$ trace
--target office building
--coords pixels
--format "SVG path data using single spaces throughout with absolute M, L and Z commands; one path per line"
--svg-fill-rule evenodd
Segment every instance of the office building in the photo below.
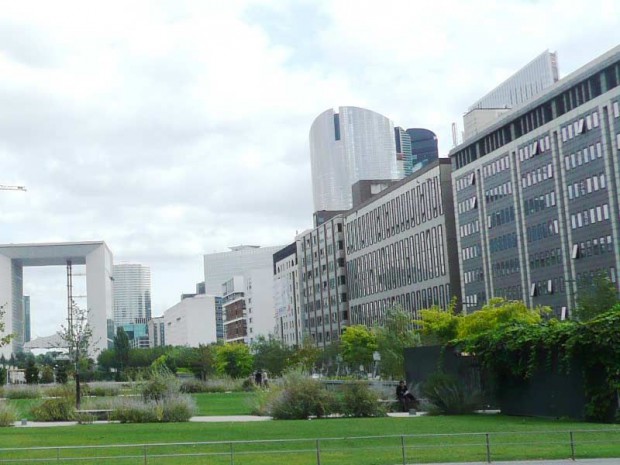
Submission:
M 432 162 L 438 159 L 438 145 L 436 136 L 431 130 L 420 128 L 412 128 L 405 130 L 399 126 L 394 129 L 397 156 L 399 171 L 402 175 L 398 179 L 408 176 Z
M 249 270 L 271 268 L 273 263 L 273 254 L 285 246 L 278 246 L 264 247 L 248 245 L 239 245 L 241 246 L 231 247 L 229 251 L 225 252 L 213 253 L 204 255 L 204 290 L 206 294 L 218 297 L 222 297 L 222 284 L 226 282 L 234 276 L 241 276 Z M 219 303 L 216 308 L 217 335 L 218 339 L 225 339 L 223 311 Z M 272 291 L 272 285 L 270 284 L 269 288 L 270 294 Z
M 340 107 L 336 113 L 333 109 L 326 110 L 315 119 L 310 130 L 310 147 L 314 212 L 345 211 L 352 207 L 351 186 L 361 180 L 384 179 L 396 180 L 403 175 L 399 172 L 396 152 L 393 123 L 383 115 L 366 109 L 355 107 Z
M 338 214 L 317 227 L 302 233 L 296 237 L 297 253 L 299 264 L 300 294 L 300 305 L 302 313 L 302 323 L 304 336 L 309 336 L 319 347 L 324 347 L 338 340 L 344 329 L 349 323 L 349 313 L 347 279 L 344 244 L 344 218 L 342 214 Z
M 459 255 L 464 304 L 468 310 L 476 309 L 495 296 L 523 300 L 530 306 L 549 305 L 560 318 L 575 309 L 579 281 L 602 271 L 617 285 L 617 271 L 620 266 L 619 244 L 620 122 L 620 47 L 617 47 L 568 76 L 451 151 Z
M 215 300 L 214 296 L 200 294 L 184 299 L 172 307 L 166 310 L 163 315 L 164 331 L 163 339 L 161 345 L 196 347 L 216 342 L 215 307 Z M 151 324 L 153 334 L 157 331 L 159 322 Z M 161 332 L 159 333 L 160 341 L 162 338 Z
M 247 270 L 243 275 L 232 277 L 222 284 L 222 305 L 224 336 L 225 342 L 241 342 L 247 344 L 251 344 L 260 336 L 268 337 L 274 329 L 273 267 Z
M 344 215 L 344 221 L 350 316 L 350 324 L 363 324 L 371 327 L 376 324 L 383 324 L 386 310 L 397 306 L 415 315 L 418 310 L 428 308 L 434 305 L 447 309 L 452 298 L 460 299 L 460 286 L 457 250 L 449 245 L 455 243 L 456 236 L 452 196 L 450 159 L 439 159 L 359 205 Z
M 114 279 L 113 283 L 114 301 L 114 321 L 116 326 L 130 325 L 138 322 L 142 324 L 151 319 L 151 281 L 150 268 L 140 264 L 125 263 L 123 264 L 114 265 Z
M 274 297 L 275 315 L 275 327 L 274 336 L 288 346 L 299 347 L 302 342 L 302 328 L 300 304 L 299 279 L 299 270 L 297 254 L 297 243 L 295 242 L 273 254 Z
M 492 124 L 512 109 L 524 104 L 543 92 L 559 80 L 559 74 L 556 53 L 552 53 L 547 50 L 533 60 L 505 81 L 469 107 L 467 112 L 464 116 L 464 137 L 465 141 L 479 133 Z

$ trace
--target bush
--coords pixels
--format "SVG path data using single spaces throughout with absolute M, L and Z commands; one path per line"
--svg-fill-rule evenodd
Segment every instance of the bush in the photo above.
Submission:
M 17 386 L 6 386 L 4 389 L 4 396 L 8 399 L 36 399 L 41 397 L 41 389 L 37 386 L 15 385 Z
M 201 381 L 197 379 L 187 379 L 182 381 L 180 388 L 180 392 L 187 393 L 219 393 L 245 390 L 243 387 L 246 380 L 237 380 L 226 377 L 218 378 L 209 379 L 205 381 Z
M 194 415 L 196 408 L 193 400 L 189 396 L 177 394 L 160 402 L 150 401 L 145 402 L 135 399 L 123 399 L 114 406 L 113 411 L 110 416 L 111 420 L 118 421 L 122 423 L 147 423 L 170 422 L 187 422 Z
M 13 405 L 10 405 L 4 402 L 0 403 L 0 427 L 12 426 L 18 418 L 18 415 L 17 411 Z
M 345 384 L 343 388 L 343 397 L 341 411 L 344 415 L 354 417 L 371 417 L 386 416 L 386 409 L 379 403 L 379 397 L 377 393 L 371 389 L 367 382 L 359 381 Z
M 203 381 L 195 379 L 185 379 L 181 384 L 180 388 L 180 392 L 185 393 L 200 393 L 209 392 L 209 386 Z
M 75 419 L 75 406 L 74 399 L 66 397 L 61 398 L 53 398 L 44 400 L 41 404 L 33 407 L 30 411 L 30 413 L 35 421 L 40 421 L 44 422 L 51 421 L 70 421 Z
M 157 409 L 157 404 L 153 402 L 143 402 L 135 400 L 128 400 L 116 406 L 109 419 L 123 423 L 154 423 L 159 421 Z
M 274 389 L 273 394 L 269 395 L 264 398 L 266 402 L 261 408 L 276 419 L 306 419 L 312 416 L 320 418 L 333 413 L 336 409 L 337 402 L 333 393 L 326 390 L 321 382 L 308 377 L 298 372 L 293 372 L 285 376 L 283 380 L 282 387 Z
M 161 420 L 163 422 L 187 422 L 196 413 L 196 405 L 191 397 L 184 395 L 178 395 L 165 400 L 163 407 L 163 416 Z
M 178 393 L 180 388 L 178 380 L 170 373 L 166 371 L 157 372 L 152 375 L 151 379 L 146 382 L 142 389 L 142 397 L 145 402 L 150 401 L 159 402 Z
M 75 393 L 75 387 L 70 385 L 58 384 L 60 385 L 55 385 L 44 388 L 43 393 L 46 397 L 74 397 Z
M 429 403 L 429 414 L 442 414 L 449 415 L 473 413 L 480 405 L 480 392 L 474 389 L 469 389 L 463 382 L 459 381 L 456 377 L 442 373 L 435 373 L 429 377 L 422 387 L 422 394 Z
M 99 382 L 88 384 L 88 388 L 84 390 L 85 395 L 100 397 L 111 397 L 118 396 L 120 392 L 120 386 L 114 383 Z

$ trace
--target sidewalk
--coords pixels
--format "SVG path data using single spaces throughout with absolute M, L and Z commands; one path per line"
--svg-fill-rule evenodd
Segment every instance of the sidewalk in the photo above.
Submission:
M 611 459 L 578 459 L 574 461 L 569 459 L 561 460 L 544 460 L 522 461 L 493 461 L 491 465 L 620 465 L 620 458 L 613 458 Z M 432 465 L 488 465 L 488 462 L 452 462 L 450 463 L 436 463 Z

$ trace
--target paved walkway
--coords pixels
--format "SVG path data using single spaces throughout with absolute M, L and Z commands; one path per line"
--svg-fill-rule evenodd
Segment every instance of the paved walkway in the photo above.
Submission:
M 613 458 L 611 459 L 578 459 L 574 461 L 568 459 L 564 460 L 545 460 L 523 461 L 493 461 L 491 465 L 620 465 L 620 458 Z M 487 462 L 453 462 L 451 463 L 437 463 L 433 465 L 488 465 Z

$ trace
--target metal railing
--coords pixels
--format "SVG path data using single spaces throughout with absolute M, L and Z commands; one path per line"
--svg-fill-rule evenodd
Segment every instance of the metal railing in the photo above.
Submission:
M 139 464 L 166 465 L 170 464 L 259 465 L 285 462 L 289 465 L 376 464 L 403 464 L 468 461 L 487 462 L 502 460 L 553 459 L 573 459 L 592 457 L 620 457 L 620 427 L 596 430 L 504 432 L 443 434 L 424 434 L 288 439 L 232 441 L 219 441 L 44 447 L 16 448 L 0 448 L 0 464 L 39 463 L 62 464 L 95 463 L 122 465 Z

